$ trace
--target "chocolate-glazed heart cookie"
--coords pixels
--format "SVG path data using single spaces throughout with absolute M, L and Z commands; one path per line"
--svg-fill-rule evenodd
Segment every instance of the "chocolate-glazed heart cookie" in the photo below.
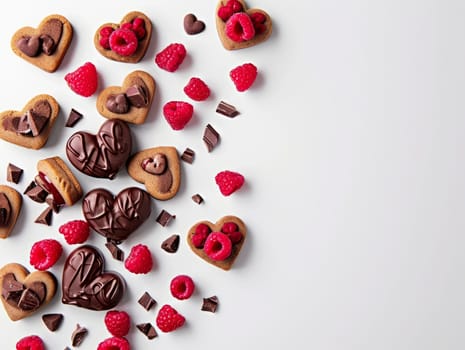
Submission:
M 86 194 L 83 200 L 82 208 L 84 216 L 91 227 L 109 240 L 119 243 L 124 240 L 140 226 L 151 215 L 151 202 L 150 195 L 145 191 L 136 187 L 132 187 L 122 190 L 116 197 L 106 189 L 95 189 Z
M 77 169 L 86 174 L 93 177 L 113 179 L 119 170 L 125 163 L 130 154 L 132 146 L 132 140 L 130 130 L 126 123 L 120 120 L 109 120 L 103 123 L 96 135 L 81 131 L 74 133 L 68 140 L 66 148 L 66 153 L 70 161 Z
M 65 261 L 62 278 L 62 303 L 73 305 L 92 310 L 107 310 L 116 306 L 125 294 L 125 283 L 121 276 L 115 273 L 104 271 L 104 259 L 98 250 L 89 245 L 84 245 L 72 251 Z

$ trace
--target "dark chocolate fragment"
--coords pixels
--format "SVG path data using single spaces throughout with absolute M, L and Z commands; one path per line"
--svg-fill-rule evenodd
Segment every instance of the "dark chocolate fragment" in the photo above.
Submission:
M 34 182 L 36 181 L 31 181 L 29 185 L 26 188 L 23 193 L 23 194 L 27 194 L 30 190 L 37 186 L 38 185 Z
M 219 141 L 220 137 L 218 132 L 209 124 L 208 123 L 204 131 L 203 140 L 207 147 L 208 151 L 209 152 L 213 151 L 213 150 L 217 145 Z
M 176 234 L 174 234 L 172 235 L 162 242 L 161 247 L 164 250 L 169 253 L 175 253 L 178 249 L 180 241 L 180 236 Z
M 42 315 L 42 318 L 43 322 L 48 329 L 53 332 L 57 330 L 61 324 L 63 320 L 63 315 L 59 313 L 53 313 L 49 314 L 46 314 Z
M 147 291 L 139 298 L 138 302 L 145 310 L 149 311 L 156 303 L 156 302 Z
M 46 116 L 38 114 L 35 110 L 32 109 L 27 112 L 26 117 L 27 115 L 27 122 L 32 136 L 38 136 L 48 122 L 49 116 L 45 115 Z
M 113 258 L 119 261 L 124 261 L 124 252 L 112 241 L 108 241 L 105 245 L 110 252 Z
M 30 135 L 31 133 L 31 129 L 28 120 L 28 114 L 24 114 L 23 116 L 14 118 L 13 124 L 16 129 L 16 132 L 23 135 Z
M 0 193 L 0 227 L 4 227 L 8 226 L 10 220 L 11 214 L 11 206 L 9 201 L 8 198 L 5 193 L 1 192 Z
M 126 95 L 121 93 L 122 94 L 110 95 L 108 98 L 106 102 L 106 107 L 110 112 L 118 114 L 124 114 L 128 112 L 129 110 L 129 103 L 127 98 Z
M 47 55 L 49 55 L 53 54 L 56 50 L 56 48 L 60 42 L 63 30 L 63 24 L 59 19 L 55 18 L 52 18 L 42 25 L 42 36 L 46 36 L 50 38 L 53 42 L 54 43 L 53 47 L 50 48 L 50 53 Z
M 23 173 L 23 169 L 20 168 L 13 164 L 9 163 L 7 169 L 7 181 L 12 182 L 16 184 L 18 184 L 20 180 Z
M 18 307 L 22 310 L 27 311 L 31 311 L 36 309 L 40 306 L 41 302 L 39 297 L 35 292 L 35 291 L 30 288 L 26 288 L 21 295 L 21 296 L 18 302 Z
M 18 281 L 13 273 L 8 273 L 3 276 L 2 291 L 2 298 L 10 304 L 16 306 L 18 303 L 25 288 L 23 284 Z
M 50 207 L 48 207 L 36 218 L 35 223 L 43 224 L 49 226 L 51 225 L 53 209 Z
M 59 213 L 60 210 L 62 206 L 62 205 L 57 204 L 52 194 L 47 195 L 47 196 L 45 201 L 53 211 L 55 213 Z
M 37 186 L 37 185 L 34 181 L 35 186 L 29 189 L 25 194 L 31 199 L 36 202 L 40 203 L 44 203 L 46 198 L 48 194 L 48 192 L 44 190 L 41 186 Z
M 167 170 L 168 166 L 167 156 L 161 153 L 156 153 L 153 157 L 144 159 L 142 162 L 141 167 L 147 172 L 153 175 L 161 175 Z
M 155 329 L 151 323 L 140 323 L 142 324 L 137 324 L 136 326 L 149 340 L 156 338 L 158 334 L 157 333 Z
M 65 125 L 67 127 L 74 127 L 77 122 L 81 119 L 82 119 L 83 115 L 81 113 L 76 110 L 72 108 L 69 115 Z
M 217 296 L 211 296 L 213 297 L 203 298 L 203 303 L 201 309 L 203 311 L 205 311 L 215 313 L 218 306 L 218 300 Z
M 163 209 L 158 216 L 156 220 L 161 226 L 165 227 L 171 220 L 176 218 L 176 216 L 175 215 L 171 215 L 170 213 Z
M 45 299 L 46 295 L 46 286 L 43 282 L 37 281 L 36 281 L 32 283 L 28 289 L 29 289 L 36 294 L 41 304 Z
M 204 201 L 200 194 L 195 194 L 192 196 L 192 200 L 197 204 L 201 204 Z
M 181 157 L 182 160 L 190 164 L 192 164 L 194 159 L 195 153 L 192 149 L 188 148 L 186 148 L 182 154 Z
M 45 55 L 49 56 L 53 54 L 56 48 L 56 45 L 52 37 L 46 34 L 42 34 L 41 36 L 40 34 L 41 46 L 41 50 Z
M 39 35 L 35 35 L 33 36 L 24 36 L 18 40 L 17 44 L 16 44 L 19 50 L 29 57 L 34 57 L 41 53 L 41 42 L 40 37 Z
M 130 103 L 132 105 L 138 108 L 145 107 L 148 103 L 148 98 L 147 94 L 145 90 L 142 86 L 138 85 L 134 85 L 130 87 L 129 87 L 126 92 L 126 96 Z
M 190 35 L 193 35 L 201 33 L 205 28 L 205 23 L 202 21 L 198 20 L 194 14 L 190 13 L 186 15 L 185 15 L 183 23 L 185 32 Z
M 83 327 L 78 324 L 77 324 L 75 329 L 72 334 L 71 337 L 72 346 L 75 347 L 79 347 L 82 343 L 84 339 L 88 333 L 88 330 L 84 327 Z
M 230 118 L 233 118 L 240 114 L 239 113 L 234 106 L 223 101 L 220 101 L 220 102 L 217 107 L 216 112 L 226 116 Z

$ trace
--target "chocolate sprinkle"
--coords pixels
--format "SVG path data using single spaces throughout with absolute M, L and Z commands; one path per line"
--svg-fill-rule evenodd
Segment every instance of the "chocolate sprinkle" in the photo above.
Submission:
M 191 197 L 192 199 L 196 204 L 200 204 L 204 201 L 200 194 L 195 194 Z
M 239 113 L 234 106 L 223 101 L 220 101 L 220 102 L 217 107 L 216 112 L 226 116 L 230 118 L 233 118 L 240 114 Z
M 220 137 L 218 132 L 209 124 L 208 123 L 204 131 L 203 140 L 205 143 L 209 152 L 213 151 L 213 150 L 217 145 L 219 141 Z
M 38 223 L 43 224 L 49 226 L 51 225 L 53 209 L 50 207 L 48 207 L 36 218 L 35 223 Z
M 203 302 L 201 310 L 204 311 L 215 313 L 218 305 L 218 300 L 217 296 L 213 296 L 208 298 L 203 298 Z
M 192 164 L 194 159 L 195 153 L 192 149 L 188 148 L 186 148 L 182 154 L 180 158 L 184 161 L 190 164 Z
M 142 307 L 148 311 L 156 304 L 156 302 L 151 296 L 148 292 L 144 292 L 144 294 L 139 298 L 138 302 Z
M 7 169 L 7 181 L 12 182 L 16 184 L 18 184 L 23 173 L 23 169 L 20 168 L 13 164 L 9 163 Z
M 140 323 L 142 324 L 137 324 L 136 326 L 143 334 L 147 336 L 148 339 L 155 339 L 153 338 L 157 337 L 157 333 L 155 329 L 151 323 Z
M 124 253 L 114 242 L 110 241 L 108 241 L 105 245 L 110 252 L 113 258 L 119 261 L 124 261 Z
M 175 215 L 171 215 L 170 213 L 163 209 L 158 216 L 156 220 L 161 226 L 165 227 L 171 220 L 176 218 L 176 216 Z
M 180 241 L 180 236 L 176 234 L 174 234 L 172 235 L 162 242 L 161 247 L 164 250 L 169 253 L 175 253 L 178 249 Z
M 58 313 L 54 313 L 50 314 L 46 314 L 42 315 L 42 320 L 45 325 L 49 330 L 53 332 L 57 330 L 61 324 L 63 319 L 63 315 Z
M 65 125 L 67 127 L 74 127 L 75 125 L 83 116 L 81 113 L 72 108 Z
M 83 327 L 78 324 L 77 323 L 76 327 L 71 336 L 72 346 L 77 347 L 81 345 L 84 339 L 88 332 L 88 330 L 84 327 Z

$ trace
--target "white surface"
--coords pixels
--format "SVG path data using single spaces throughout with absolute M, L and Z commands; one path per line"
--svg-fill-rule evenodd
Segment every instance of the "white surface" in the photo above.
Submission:
M 149 341 L 134 326 L 128 337 L 134 349 L 314 349 L 462 349 L 465 345 L 464 223 L 465 191 L 463 98 L 465 78 L 463 3 L 459 1 L 420 0 L 296 1 L 249 1 L 249 6 L 265 8 L 274 20 L 274 32 L 269 41 L 254 48 L 233 52 L 225 51 L 218 42 L 214 22 L 215 1 L 98 1 L 86 2 L 18 1 L 8 3 L 8 12 L 0 23 L 2 95 L 0 109 L 19 109 L 37 93 L 50 93 L 58 99 L 63 111 L 46 148 L 33 152 L 1 141 L 1 170 L 11 161 L 26 169 L 18 188 L 22 191 L 35 174 L 36 160 L 53 155 L 65 156 L 64 143 L 73 132 L 82 129 L 95 131 L 104 120 L 94 109 L 96 96 L 86 99 L 71 93 L 62 77 L 86 61 L 93 61 L 101 75 L 100 86 L 119 85 L 127 73 L 138 67 L 152 73 L 160 88 L 146 125 L 132 128 L 137 149 L 160 145 L 193 148 L 197 153 L 194 165 L 183 164 L 183 185 L 176 199 L 157 204 L 149 222 L 121 246 L 127 252 L 138 241 L 151 246 L 157 267 L 147 276 L 129 275 L 120 264 L 108 257 L 103 238 L 96 234 L 89 240 L 105 253 L 108 268 L 124 273 L 129 291 L 118 308 L 129 311 L 134 322 L 155 322 L 156 311 L 145 312 L 135 301 L 147 289 L 160 304 L 170 303 L 188 318 L 185 328 Z M 243 217 L 249 229 L 249 238 L 233 270 L 226 272 L 209 266 L 190 252 L 184 240 L 177 254 L 170 256 L 158 247 L 170 233 L 184 233 L 194 222 L 204 219 L 214 220 L 229 213 Z M 103 314 L 60 304 L 60 292 L 51 304 L 34 316 L 14 324 L 1 312 L 1 344 L 11 350 L 18 338 L 33 333 L 41 335 L 51 350 L 68 347 L 76 322 L 91 329 L 81 349 L 92 349 L 109 335 L 103 326 Z M 19 26 L 36 24 L 53 11 L 65 15 L 75 27 L 75 37 L 61 68 L 54 74 L 45 73 L 15 56 L 9 48 L 10 37 Z M 117 21 L 133 8 L 145 12 L 155 24 L 155 33 L 144 60 L 136 65 L 120 64 L 101 57 L 92 45 L 93 32 L 103 22 Z M 11 237 L 1 242 L 0 265 L 13 261 L 28 265 L 29 248 L 36 240 L 52 236 L 65 244 L 66 253 L 71 251 L 56 230 L 66 220 L 82 217 L 79 205 L 62 211 L 49 228 L 32 223 L 42 207 L 25 198 L 21 220 Z M 183 132 L 173 132 L 162 118 L 160 106 L 168 100 L 186 99 L 181 89 L 191 76 L 202 76 L 214 92 L 208 102 L 195 103 L 195 118 Z M 154 54 L 172 42 L 184 42 L 190 55 L 176 74 L 160 71 L 153 63 Z M 254 62 L 261 71 L 256 85 L 247 93 L 236 93 L 227 75 L 231 68 L 245 62 Z M 230 198 L 221 197 L 214 183 L 213 176 L 224 168 L 244 173 L 248 185 Z M 169 295 L 169 279 L 179 273 L 191 274 L 199 290 L 189 301 L 178 302 Z M 78 175 L 86 191 L 100 185 L 116 191 L 134 183 L 123 170 L 113 182 Z M 206 22 L 208 30 L 197 36 L 187 36 L 182 29 L 182 17 L 190 11 Z M 209 155 L 200 139 L 206 123 L 211 123 L 222 135 L 221 145 Z M 63 326 L 53 334 L 42 325 L 40 315 L 46 312 L 62 312 L 65 316 Z M 235 104 L 242 114 L 232 121 L 213 112 L 219 99 Z M 200 312 L 201 297 L 215 294 L 221 299 L 217 314 Z M 86 115 L 74 129 L 62 128 L 72 106 Z M 162 207 L 178 216 L 166 229 L 153 222 Z M 207 201 L 197 207 L 189 197 L 198 191 Z M 64 258 L 51 270 L 60 277 Z

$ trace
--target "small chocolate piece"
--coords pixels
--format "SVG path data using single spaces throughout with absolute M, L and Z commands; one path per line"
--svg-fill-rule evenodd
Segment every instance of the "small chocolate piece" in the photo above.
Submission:
M 164 250 L 169 253 L 175 253 L 178 249 L 180 241 L 180 236 L 176 234 L 174 234 L 172 235 L 162 242 L 161 247 Z
M 234 106 L 223 101 L 220 101 L 220 102 L 217 107 L 216 112 L 226 116 L 230 118 L 233 118 L 240 114 Z
M 35 186 L 29 189 L 25 194 L 31 199 L 36 202 L 40 203 L 44 203 L 46 198 L 48 194 L 48 192 L 44 190 L 41 186 L 37 186 L 37 185 L 34 181 Z
M 124 114 L 128 112 L 129 110 L 129 103 L 127 98 L 125 94 L 121 93 L 120 94 L 112 95 L 109 96 L 106 102 L 106 107 L 110 112 L 118 114 Z
M 139 298 L 138 302 L 145 310 L 149 311 L 156 303 L 156 302 L 151 296 L 148 292 L 144 292 L 144 294 Z
M 30 126 L 28 120 L 28 116 L 29 115 L 25 114 L 23 116 L 19 117 L 15 117 L 13 121 L 13 124 L 16 129 L 16 132 L 23 135 L 30 135 L 31 131 Z
M 50 35 L 45 34 L 41 34 L 43 35 L 40 35 L 41 45 L 41 50 L 45 55 L 49 56 L 53 54 L 56 48 L 56 45 L 53 39 Z
M 32 283 L 28 289 L 29 289 L 36 294 L 38 298 L 40 303 L 42 303 L 45 299 L 47 293 L 45 284 L 39 281 L 36 281 Z
M 46 314 L 42 315 L 42 318 L 43 322 L 48 329 L 53 332 L 57 330 L 61 324 L 63 320 L 63 315 L 59 313 L 53 313 L 49 314 Z
M 65 125 L 67 127 L 74 127 L 77 122 L 81 119 L 82 119 L 83 115 L 79 112 L 72 108 Z
M 11 214 L 11 205 L 9 200 L 6 194 L 2 192 L 0 192 L 0 227 L 5 227 L 9 225 Z
M 218 305 L 218 300 L 217 296 L 211 296 L 213 297 L 203 298 L 203 303 L 201 309 L 203 311 L 205 311 L 215 313 Z
M 38 185 L 34 182 L 36 181 L 31 181 L 29 185 L 26 188 L 23 193 L 23 194 L 27 194 L 30 190 L 37 186 Z
M 156 220 L 160 225 L 164 227 L 173 219 L 175 219 L 176 216 L 175 215 L 171 215 L 170 213 L 163 209 L 158 216 Z
M 167 159 L 165 155 L 161 153 L 157 153 L 151 158 L 147 158 L 143 160 L 141 165 L 144 170 L 149 173 L 153 175 L 159 175 L 163 174 L 166 170 L 168 166 L 168 164 Z
M 209 124 L 208 123 L 204 131 L 203 140 L 205 143 L 209 152 L 213 151 L 213 150 L 217 145 L 219 141 L 219 133 Z
M 77 324 L 75 329 L 72 334 L 71 337 L 72 346 L 75 347 L 79 347 L 82 343 L 88 332 L 88 330 L 84 327 L 83 327 L 78 324 Z
M 142 86 L 138 85 L 134 85 L 130 87 L 129 87 L 126 92 L 126 96 L 130 103 L 132 105 L 138 108 L 145 107 L 148 103 L 148 97 L 146 92 Z
M 22 294 L 25 288 L 23 284 L 18 281 L 13 273 L 8 273 L 3 276 L 2 291 L 2 297 L 9 303 L 13 305 L 17 305 Z
M 57 204 L 52 194 L 47 195 L 47 196 L 45 201 L 53 211 L 55 213 L 59 213 L 60 209 L 61 209 L 62 205 Z
M 201 33 L 205 28 L 205 23 L 202 21 L 198 20 L 194 14 L 190 13 L 191 14 L 187 14 L 184 18 L 184 22 L 183 23 L 185 32 L 190 35 L 193 35 Z
M 23 173 L 23 169 L 20 168 L 13 164 L 9 163 L 7 169 L 7 181 L 12 182 L 16 184 L 18 184 L 20 180 Z
M 26 288 L 21 295 L 21 296 L 18 302 L 18 307 L 22 310 L 27 311 L 31 311 L 36 309 L 40 306 L 41 302 L 38 295 L 30 288 Z
M 194 159 L 195 153 L 192 149 L 188 148 L 186 148 L 182 154 L 180 158 L 184 161 L 190 164 L 192 164 Z
M 25 36 L 19 39 L 17 43 L 17 46 L 19 50 L 23 52 L 26 56 L 30 57 L 34 57 L 41 53 L 41 42 L 40 37 L 39 35 L 35 35 L 33 36 Z
M 147 336 L 148 339 L 155 339 L 153 338 L 157 337 L 157 333 L 155 329 L 151 323 L 140 323 L 142 324 L 137 324 L 136 326 L 143 334 Z
M 49 226 L 51 225 L 53 209 L 50 207 L 48 207 L 36 218 L 35 223 L 38 223 L 43 224 Z
M 119 261 L 124 261 L 124 253 L 114 242 L 110 241 L 108 241 L 105 245 L 110 252 L 113 258 Z
M 32 136 L 38 136 L 48 122 L 49 116 L 46 116 L 38 114 L 35 110 L 31 109 L 26 113 L 28 125 L 29 125 L 30 131 L 32 134 Z
M 200 194 L 195 194 L 192 196 L 192 200 L 197 204 L 201 204 L 204 201 Z

